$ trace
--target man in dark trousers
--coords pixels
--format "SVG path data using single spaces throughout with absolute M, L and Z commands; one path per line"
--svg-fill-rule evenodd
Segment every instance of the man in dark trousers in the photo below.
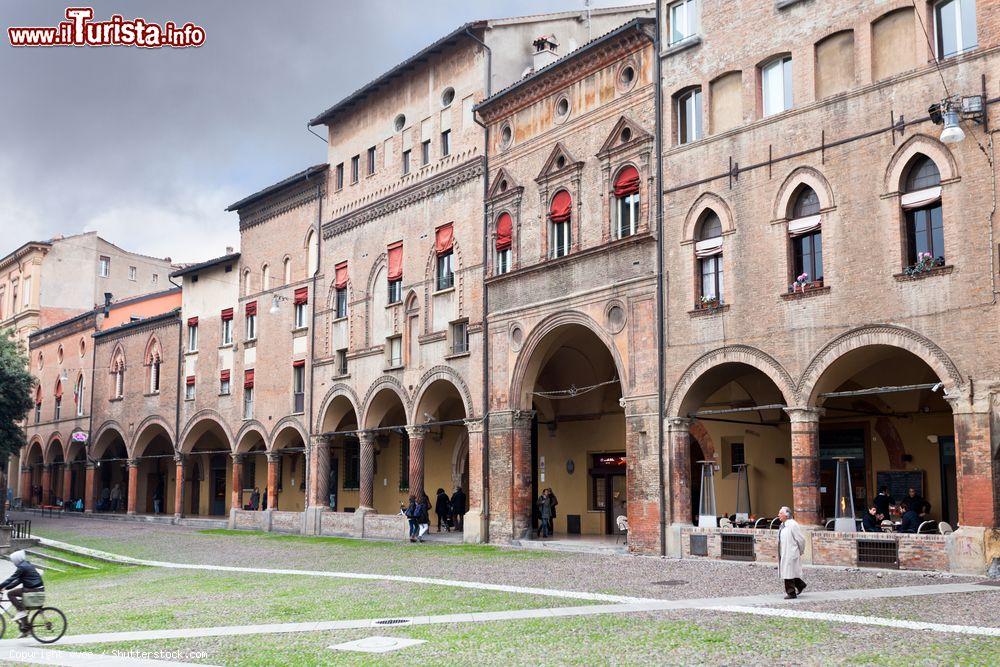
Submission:
M 27 637 L 29 629 L 26 625 L 27 612 L 23 600 L 24 593 L 44 591 L 44 585 L 41 575 L 27 559 L 26 554 L 23 550 L 13 552 L 8 558 L 15 566 L 15 572 L 7 579 L 0 583 L 0 590 L 7 590 L 9 600 L 18 611 L 15 617 L 20 629 L 20 637 Z
M 464 515 L 466 511 L 466 496 L 461 487 L 457 486 L 453 494 L 451 500 L 451 511 L 456 531 L 464 531 Z

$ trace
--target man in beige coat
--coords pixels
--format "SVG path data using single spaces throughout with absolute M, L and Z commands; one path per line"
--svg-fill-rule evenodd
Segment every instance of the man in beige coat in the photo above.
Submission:
M 792 511 L 787 507 L 782 507 L 778 514 L 781 524 L 778 532 L 779 570 L 780 575 L 784 582 L 786 593 L 785 599 L 794 599 L 805 589 L 807 584 L 802 580 L 802 568 L 801 557 L 805 550 L 805 537 L 798 523 L 791 517 Z

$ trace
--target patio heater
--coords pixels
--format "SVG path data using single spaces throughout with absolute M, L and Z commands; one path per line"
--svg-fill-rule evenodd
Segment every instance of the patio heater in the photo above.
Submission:
M 856 531 L 855 511 L 849 465 L 849 458 L 843 457 L 837 457 L 836 493 L 834 530 L 838 532 L 852 532 Z
M 714 528 L 718 527 L 716 508 L 716 500 L 714 484 L 714 461 L 710 460 L 699 461 L 702 467 L 699 503 L 699 515 L 698 528 Z
M 748 476 L 748 464 L 737 464 L 738 470 L 736 504 L 735 515 L 737 522 L 748 522 L 751 510 Z

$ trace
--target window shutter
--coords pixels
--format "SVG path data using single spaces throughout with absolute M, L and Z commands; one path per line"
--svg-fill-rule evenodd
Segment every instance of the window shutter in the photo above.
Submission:
M 222 370 L 220 373 L 220 380 L 224 382 L 229 381 L 231 376 L 231 371 L 229 370 Z
M 221 320 L 226 321 L 233 320 L 234 312 L 233 308 L 229 308 L 221 311 Z
M 566 190 L 562 190 L 554 196 L 550 209 L 549 217 L 552 222 L 559 223 L 567 221 L 571 218 L 572 200 L 570 195 Z
M 453 247 L 453 223 L 449 223 L 436 229 L 435 236 L 435 248 L 438 255 L 443 255 L 451 251 Z
M 640 189 L 640 177 L 636 168 L 631 166 L 626 166 L 618 175 L 614 184 L 614 193 L 615 197 L 624 197 L 633 194 L 638 193 Z
M 294 305 L 302 305 L 308 303 L 308 288 L 306 287 L 295 289 L 294 294 Z
M 305 365 L 305 360 L 303 359 L 301 360 L 294 360 L 292 364 L 293 368 L 297 368 L 304 367 Z
M 335 289 L 342 289 L 346 288 L 348 280 L 348 264 L 346 261 L 336 265 L 335 270 Z
M 245 370 L 244 389 L 250 389 L 254 387 L 254 369 Z
M 392 282 L 402 279 L 403 271 L 402 265 L 403 255 L 403 242 L 399 241 L 388 246 L 388 270 L 387 281 Z
M 506 212 L 501 214 L 497 221 L 496 234 L 496 251 L 502 251 L 511 247 L 512 243 L 512 217 Z
M 186 384 L 187 386 L 191 386 L 195 385 L 195 376 L 187 376 L 186 379 Z
M 246 316 L 255 316 L 257 313 L 257 301 L 253 301 L 246 304 L 245 309 Z
M 60 399 L 61 399 L 63 393 L 61 381 L 57 381 L 54 394 L 55 398 Z
M 189 327 L 197 327 L 198 325 L 198 317 L 189 317 L 187 323 Z

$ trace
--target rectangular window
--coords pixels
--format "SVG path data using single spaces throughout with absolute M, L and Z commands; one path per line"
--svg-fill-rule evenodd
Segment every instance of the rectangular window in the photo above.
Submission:
M 703 135 L 702 114 L 702 94 L 700 88 L 687 93 L 679 97 L 677 103 L 677 143 L 681 145 L 701 139 Z
M 186 380 L 185 391 L 185 400 L 193 400 L 195 397 L 195 378 L 192 376 L 188 376 Z
M 388 281 L 388 304 L 394 304 L 402 301 L 402 281 L 400 280 Z
M 335 173 L 335 187 L 338 191 L 343 189 L 344 185 L 344 163 L 340 163 L 336 166 Z
M 818 281 L 823 279 L 822 244 L 822 233 L 818 231 L 813 233 L 792 238 L 794 259 L 795 279 L 804 273 L 808 275 L 808 281 Z
M 462 354 L 469 351 L 468 330 L 468 322 L 466 321 L 452 323 L 451 327 L 452 349 L 452 354 Z
M 99 261 L 99 273 L 100 277 L 107 278 L 109 275 L 110 267 L 110 263 L 111 259 L 107 256 L 100 256 Z
M 360 443 L 358 439 L 353 437 L 347 437 L 344 441 L 344 481 L 343 486 L 344 490 L 355 490 L 359 489 L 360 483 Z
M 369 176 L 374 174 L 376 170 L 376 147 L 373 146 L 368 149 L 367 154 L 367 173 Z
M 422 142 L 421 147 L 422 165 L 427 165 L 430 161 L 430 154 L 431 142 L 429 139 Z
M 722 254 L 704 258 L 700 260 L 701 288 L 701 297 L 704 299 L 716 299 L 720 302 L 722 301 L 723 287 L 723 273 Z
M 293 412 L 298 413 L 304 412 L 305 398 L 305 370 L 304 361 L 300 362 L 293 362 Z
M 441 133 L 441 153 L 442 157 L 450 155 L 450 138 L 451 130 L 446 130 Z
M 389 368 L 393 368 L 402 366 L 402 340 L 401 336 L 396 336 L 387 339 L 386 345 L 387 351 L 387 363 Z
M 198 349 L 198 325 L 195 323 L 193 324 L 189 322 L 188 327 L 188 352 L 196 352 Z
M 509 272 L 511 260 L 511 248 L 505 249 L 497 252 L 496 272 L 498 276 Z
M 294 307 L 294 324 L 295 328 L 303 328 L 307 326 L 307 304 L 296 304 Z
M 669 8 L 669 19 L 670 23 L 669 36 L 669 43 L 674 44 L 697 33 L 699 20 L 698 13 L 698 0 L 683 0 L 672 4 Z
M 625 238 L 636 233 L 639 211 L 639 193 L 635 193 L 616 198 L 617 228 L 617 238 Z
M 336 318 L 338 319 L 347 317 L 348 312 L 347 307 L 348 306 L 347 299 L 347 287 L 343 288 L 336 289 Z
M 402 171 L 403 175 L 409 174 L 411 170 L 411 150 L 405 150 L 402 154 Z
M 246 339 L 249 341 L 256 339 L 256 314 L 251 315 L 247 315 L 246 320 Z
M 740 467 L 746 463 L 745 458 L 744 442 L 730 442 L 730 471 L 733 473 L 738 473 Z
M 222 322 L 222 345 L 228 345 L 232 343 L 232 319 L 224 319 Z
M 909 264 L 915 264 L 923 253 L 928 253 L 933 258 L 943 260 L 944 255 L 942 207 L 939 202 L 934 205 L 926 208 L 907 211 L 906 215 L 908 230 L 908 260 Z
M 347 375 L 348 369 L 347 349 L 341 349 L 336 351 L 336 366 L 338 375 Z
M 937 58 L 942 59 L 975 48 L 978 44 L 976 29 L 976 7 L 975 0 L 945 0 L 935 5 L 935 32 L 937 40 Z
M 360 156 L 355 156 L 351 158 L 351 184 L 358 184 L 359 176 Z
M 436 287 L 438 291 L 444 290 L 453 287 L 454 283 L 453 260 L 453 251 L 449 251 L 438 256 L 437 259 Z
M 220 377 L 220 395 L 231 395 L 231 381 L 230 377 L 227 372 L 226 374 Z
M 552 258 L 558 258 L 568 255 L 570 246 L 570 222 L 568 220 L 561 222 L 550 222 L 551 246 L 551 250 L 550 254 Z
M 22 310 L 27 309 L 31 303 L 32 282 L 30 276 L 24 278 L 22 288 L 23 292 L 22 299 Z
M 254 390 L 252 386 L 244 388 L 243 415 L 243 419 L 253 419 L 253 414 Z
M 762 87 L 763 115 L 766 116 L 782 112 L 792 108 L 792 59 L 788 55 L 771 61 L 762 68 Z
M 154 274 L 156 273 L 152 274 L 152 284 L 154 285 L 158 284 L 158 274 Z
M 134 266 L 128 266 L 128 279 L 131 281 L 136 281 L 137 275 L 137 268 Z

